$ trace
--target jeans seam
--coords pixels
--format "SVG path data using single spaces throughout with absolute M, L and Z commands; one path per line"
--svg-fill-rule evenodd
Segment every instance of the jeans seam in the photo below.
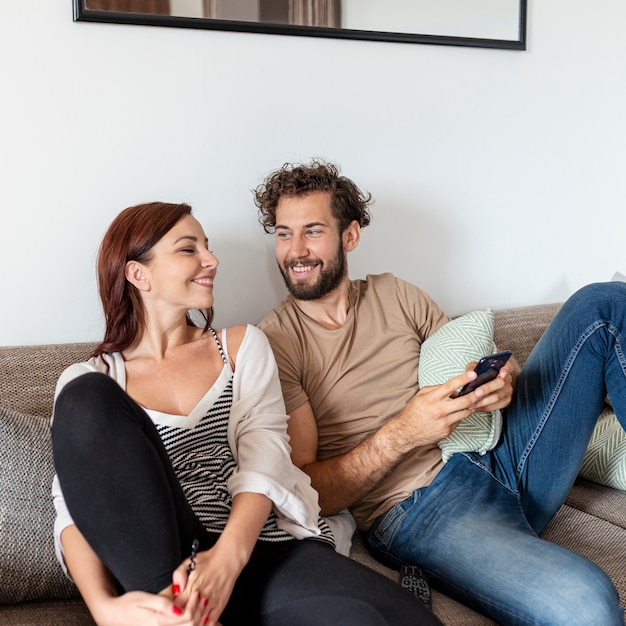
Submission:
M 517 507 L 520 514 L 520 519 L 524 521 L 527 529 L 536 536 L 536 532 L 528 521 L 524 509 L 521 499 L 521 494 L 519 489 L 514 489 L 510 486 L 502 481 L 487 467 L 478 460 L 472 457 L 471 453 L 463 453 L 464 456 L 472 463 L 484 472 L 488 474 L 490 478 L 515 497 Z
M 513 488 L 498 478 L 481 460 L 476 458 L 472 453 L 460 453 L 465 457 L 473 464 L 481 470 L 489 475 L 489 477 L 505 489 L 515 496 L 519 501 L 519 490 Z
M 582 333 L 575 345 L 571 350 L 565 363 L 558 381 L 548 402 L 547 403 L 542 416 L 529 441 L 523 454 L 521 454 L 516 470 L 516 480 L 519 484 L 525 464 L 554 408 L 577 357 L 584 345 L 593 334 L 600 328 L 610 326 L 609 322 L 602 320 L 597 320 Z
M 626 357 L 622 349 L 622 342 L 620 330 L 616 327 L 609 323 L 608 328 L 609 332 L 615 337 L 615 349 L 617 357 L 618 362 L 620 366 L 625 377 L 626 377 Z

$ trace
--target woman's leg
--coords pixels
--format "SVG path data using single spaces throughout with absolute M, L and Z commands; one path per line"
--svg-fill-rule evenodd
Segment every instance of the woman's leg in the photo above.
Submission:
M 259 542 L 249 563 L 240 576 L 228 606 L 220 621 L 226 626 L 245 624 L 249 626 L 318 626 L 322 624 L 340 624 L 344 626 L 435 626 L 440 624 L 439 620 L 409 592 L 390 580 L 368 568 L 336 553 L 328 544 L 315 540 L 293 541 L 278 544 Z
M 52 436 L 55 465 L 68 509 L 79 530 L 125 590 L 142 590 L 157 593 L 170 585 L 172 572 L 188 554 L 193 538 L 198 538 L 207 549 L 208 535 L 189 507 L 154 424 L 143 410 L 109 377 L 96 372 L 77 377 L 65 386 L 56 400 Z

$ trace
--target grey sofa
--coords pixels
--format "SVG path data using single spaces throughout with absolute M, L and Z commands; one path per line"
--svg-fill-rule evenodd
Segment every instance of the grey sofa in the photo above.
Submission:
M 0 626 L 44 625 L 53 626 L 85 626 L 94 624 L 75 589 L 63 576 L 53 554 L 52 541 L 53 509 L 49 496 L 50 483 L 53 473 L 48 428 L 54 386 L 60 373 L 68 364 L 85 359 L 93 344 L 60 344 L 32 346 L 0 347 L 0 482 L 2 489 L 0 506 Z M 544 538 L 580 553 L 599 564 L 613 579 L 619 591 L 623 606 L 626 606 L 626 493 L 579 479 L 562 508 L 543 534 Z M 495 311 L 495 339 L 499 347 L 512 349 L 520 363 L 524 362 L 533 346 L 560 306 L 556 304 L 524 307 Z M 493 622 L 434 590 L 433 610 L 446 625 L 485 625 Z M 358 533 L 354 540 L 351 557 L 397 581 L 398 573 L 383 566 L 369 555 Z

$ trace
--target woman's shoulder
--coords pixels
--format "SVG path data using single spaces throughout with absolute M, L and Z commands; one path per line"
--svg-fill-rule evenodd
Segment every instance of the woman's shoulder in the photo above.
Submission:
M 233 342 L 238 342 L 239 346 L 243 342 L 248 330 L 248 325 L 243 324 L 227 327 L 226 330 L 228 337 L 229 345 L 233 345 Z
M 238 342 L 239 345 L 251 342 L 255 343 L 265 341 L 265 334 L 257 327 L 251 324 L 243 324 L 239 325 L 230 326 L 224 329 L 215 329 L 216 333 L 220 336 L 224 330 L 227 334 L 228 345 L 231 346 L 233 342 Z
M 120 378 L 123 378 L 123 360 L 120 353 L 108 354 L 107 353 L 93 357 L 86 361 L 75 363 L 66 368 L 61 374 L 57 382 L 55 390 L 55 399 L 63 387 L 72 380 L 84 374 L 95 372 L 102 373 L 110 376 L 121 384 Z
M 267 340 L 263 332 L 255 326 L 248 324 L 231 326 L 226 329 L 227 342 L 229 358 L 233 364 L 236 364 L 237 355 L 241 353 L 249 354 L 258 352 L 260 350 L 264 350 L 267 344 Z
M 107 373 L 111 365 L 115 363 L 115 356 L 111 354 L 104 354 L 99 356 L 91 357 L 88 361 L 74 363 L 66 368 L 61 374 L 60 379 L 66 382 L 83 374 L 93 372 Z

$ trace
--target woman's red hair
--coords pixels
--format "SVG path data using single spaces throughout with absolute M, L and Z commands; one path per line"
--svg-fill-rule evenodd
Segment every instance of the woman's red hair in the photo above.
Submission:
M 97 272 L 99 291 L 105 318 L 105 335 L 103 341 L 96 347 L 91 356 L 123 351 L 133 343 L 145 325 L 145 314 L 139 291 L 126 279 L 125 272 L 126 264 L 130 261 L 149 263 L 153 246 L 182 218 L 191 214 L 191 208 L 187 203 L 177 204 L 154 202 L 127 208 L 116 217 L 105 234 L 98 253 Z M 212 320 L 212 309 L 203 312 L 207 328 Z M 188 316 L 188 324 L 193 324 Z

